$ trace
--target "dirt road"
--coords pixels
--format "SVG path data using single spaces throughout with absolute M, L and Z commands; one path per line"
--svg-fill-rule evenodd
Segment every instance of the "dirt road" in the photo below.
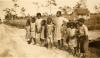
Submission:
M 12 58 L 10 57 L 19 58 L 76 58 L 78 57 L 74 57 L 68 53 L 68 52 L 57 49 L 56 48 L 52 49 L 47 49 L 44 47 L 30 45 L 26 43 L 25 38 L 25 30 L 23 29 L 19 29 L 15 28 L 2 24 L 0 26 L 0 56 L 1 58 L 5 57 L 9 57 Z

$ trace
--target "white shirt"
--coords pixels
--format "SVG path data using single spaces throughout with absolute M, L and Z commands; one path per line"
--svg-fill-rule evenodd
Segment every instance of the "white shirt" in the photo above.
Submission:
M 68 35 L 71 37 L 73 37 L 75 35 L 76 29 L 75 28 L 71 29 L 72 28 L 67 28 Z
M 79 26 L 79 31 L 81 35 L 88 35 L 88 30 L 87 26 L 83 25 L 80 27 Z
M 37 31 L 39 32 L 41 28 L 41 23 L 43 19 L 37 19 L 36 21 Z
M 35 32 L 35 23 L 31 23 L 31 32 Z
M 61 39 L 61 30 L 62 24 L 66 22 L 66 24 L 69 20 L 63 17 L 57 17 L 57 19 L 55 21 L 56 27 L 55 34 L 56 32 L 55 36 L 56 34 L 56 39 L 59 40 Z
M 52 37 L 53 35 L 53 24 L 49 24 L 51 25 L 47 25 L 47 35 L 48 37 Z

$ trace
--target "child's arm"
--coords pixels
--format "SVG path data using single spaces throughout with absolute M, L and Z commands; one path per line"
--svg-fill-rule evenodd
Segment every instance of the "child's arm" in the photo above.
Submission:
M 88 30 L 87 26 L 84 26 L 85 35 L 89 36 L 88 35 Z

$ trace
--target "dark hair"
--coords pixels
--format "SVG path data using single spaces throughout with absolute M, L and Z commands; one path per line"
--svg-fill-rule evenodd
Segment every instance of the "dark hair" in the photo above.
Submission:
M 57 11 L 57 15 L 59 12 L 61 15 L 61 11 Z
M 41 13 L 37 13 L 37 16 L 41 16 Z
M 76 22 L 68 22 L 67 25 L 68 28 L 72 28 L 70 27 L 76 28 Z
M 31 20 L 33 24 L 36 20 L 35 17 L 32 17 L 32 20 Z
M 84 18 L 80 18 L 76 21 L 83 23 L 85 22 L 85 19 Z
M 46 25 L 46 20 L 42 20 L 41 25 L 43 25 L 41 26 Z
M 51 23 L 52 21 L 52 19 L 53 18 L 49 17 L 47 19 L 47 24 Z
M 30 19 L 27 19 L 26 26 L 29 26 L 30 24 Z

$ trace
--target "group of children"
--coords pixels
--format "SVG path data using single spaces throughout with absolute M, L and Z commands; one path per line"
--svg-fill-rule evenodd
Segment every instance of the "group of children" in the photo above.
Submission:
M 35 17 L 37 18 L 33 17 L 27 20 L 26 27 L 26 38 L 28 43 L 31 44 L 35 44 L 33 45 L 37 44 L 35 45 L 45 46 L 49 48 L 51 48 L 55 46 L 55 47 L 60 48 L 64 47 L 64 44 L 67 44 L 67 47 L 70 47 L 73 51 L 74 54 L 76 54 L 76 50 L 77 51 L 83 54 L 84 55 L 88 49 L 88 30 L 86 26 L 85 24 L 84 26 L 84 21 L 86 21 L 82 18 L 81 18 L 75 21 L 70 21 L 62 16 L 62 15 L 61 11 L 58 11 L 56 15 L 56 17 L 57 18 L 53 19 L 50 17 L 49 17 L 45 20 L 41 18 L 41 13 L 37 13 L 37 17 Z

